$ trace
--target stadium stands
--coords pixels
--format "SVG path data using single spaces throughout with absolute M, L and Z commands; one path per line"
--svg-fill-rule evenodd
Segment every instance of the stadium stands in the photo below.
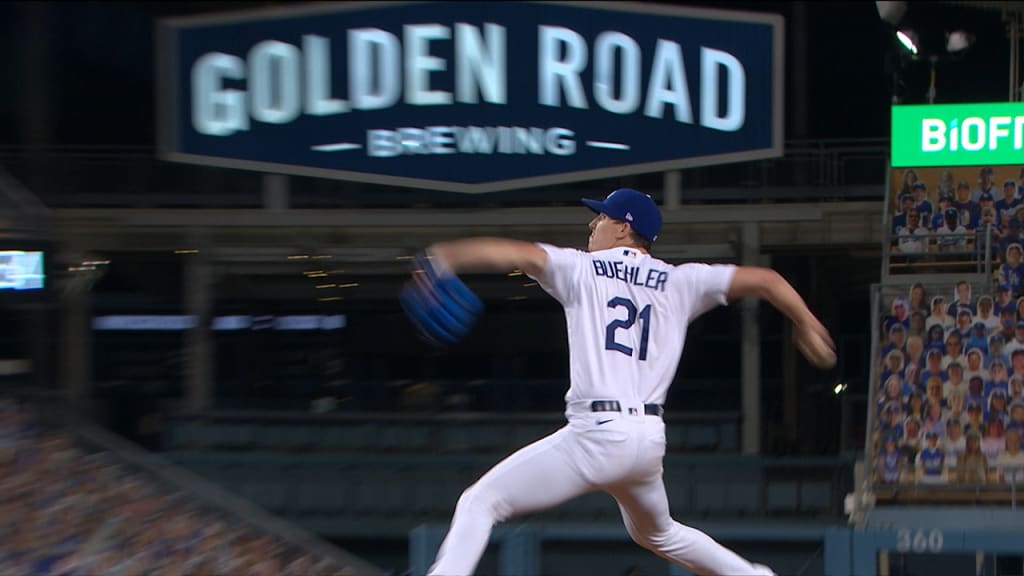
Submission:
M 910 266 L 918 267 L 913 282 L 894 276 L 880 288 L 872 410 L 869 415 L 872 482 L 879 497 L 915 497 L 930 500 L 1008 501 L 1024 479 L 1024 272 L 1021 225 L 1024 214 L 1024 182 L 1008 179 L 995 184 L 992 168 L 979 168 L 978 188 L 963 180 L 954 186 L 953 170 L 935 170 L 938 186 L 933 196 L 917 171 L 907 170 L 894 182 L 888 270 L 891 275 Z M 964 277 L 949 282 L 949 273 L 957 263 Z M 999 167 L 1014 175 L 1020 167 Z
M 250 574 L 276 575 L 345 574 L 346 568 L 286 542 L 281 538 L 202 504 L 188 493 L 171 489 L 119 459 L 117 454 L 93 448 L 78 440 L 71 431 L 42 423 L 32 406 L 0 398 L 0 574 Z

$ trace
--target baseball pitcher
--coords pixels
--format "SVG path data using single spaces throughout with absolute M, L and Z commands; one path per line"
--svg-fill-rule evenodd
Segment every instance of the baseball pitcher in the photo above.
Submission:
M 461 494 L 452 521 L 429 575 L 462 576 L 473 574 L 495 524 L 515 516 L 541 511 L 591 491 L 604 490 L 617 500 L 627 531 L 637 544 L 699 575 L 772 575 L 770 568 L 747 561 L 702 532 L 672 520 L 662 476 L 666 441 L 663 405 L 681 357 L 689 323 L 713 307 L 746 297 L 764 298 L 794 322 L 796 347 L 818 368 L 831 368 L 836 360 L 832 338 L 791 285 L 771 268 L 693 263 L 672 265 L 649 255 L 662 226 L 661 212 L 649 195 L 623 187 L 602 200 L 582 200 L 595 214 L 589 225 L 588 252 L 501 238 L 474 238 L 434 244 L 427 249 L 402 292 L 402 305 L 422 336 L 440 344 L 452 344 L 468 333 L 483 304 L 459 279 L 459 273 L 524 271 L 564 306 L 570 353 L 570 386 L 565 397 L 567 426 L 505 458 Z

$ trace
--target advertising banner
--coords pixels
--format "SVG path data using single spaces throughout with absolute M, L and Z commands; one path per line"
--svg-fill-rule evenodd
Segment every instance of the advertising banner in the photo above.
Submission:
M 460 192 L 484 192 L 782 156 L 783 19 L 779 15 L 613 2 L 351 2 L 285 6 L 261 11 L 161 20 L 157 29 L 159 157 L 175 161 Z

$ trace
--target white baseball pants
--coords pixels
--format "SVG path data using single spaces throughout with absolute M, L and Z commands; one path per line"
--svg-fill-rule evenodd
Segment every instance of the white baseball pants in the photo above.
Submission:
M 469 576 L 473 573 L 487 545 L 493 525 L 515 516 L 545 510 L 588 492 L 602 489 L 617 499 L 627 532 L 637 544 L 680 566 L 700 575 L 773 575 L 770 569 L 749 562 L 700 531 L 672 520 L 662 477 L 665 448 L 665 426 L 662 418 L 644 415 L 642 405 L 622 405 L 622 412 L 590 412 L 590 401 L 570 403 L 566 411 L 568 424 L 554 433 L 519 450 L 499 463 L 463 492 L 458 502 L 449 531 L 428 574 L 432 576 Z

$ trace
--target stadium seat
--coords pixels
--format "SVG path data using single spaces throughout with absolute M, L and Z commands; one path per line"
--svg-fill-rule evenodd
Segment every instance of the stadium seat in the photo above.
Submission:
M 341 426 L 336 426 L 331 429 L 330 438 L 333 445 L 342 450 L 349 451 L 364 451 L 369 449 L 372 445 L 375 433 L 375 429 L 368 425 Z
M 377 477 L 369 480 L 366 484 L 374 488 L 368 507 L 373 513 L 388 515 L 404 513 L 407 507 L 405 501 L 406 472 L 402 468 L 388 467 L 382 470 Z
M 281 430 L 282 439 L 281 443 L 283 450 L 302 450 L 307 448 L 312 444 L 313 440 L 312 430 L 304 426 L 288 426 Z
M 694 496 L 696 511 L 706 514 L 720 513 L 728 508 L 726 502 L 728 495 L 727 485 L 719 481 L 711 480 L 699 480 L 694 487 Z
M 427 426 L 407 425 L 395 425 L 393 429 L 396 439 L 396 444 L 400 450 L 416 452 L 432 449 L 431 442 L 431 428 Z
M 716 449 L 718 442 L 718 436 L 715 429 L 711 426 L 705 425 L 692 425 L 687 428 L 686 436 L 687 440 L 686 444 L 688 449 L 696 451 L 712 451 Z
M 736 426 L 731 422 L 727 422 L 719 425 L 718 429 L 719 441 L 718 450 L 724 452 L 735 452 L 739 449 Z
M 247 424 L 227 424 L 223 433 L 223 447 L 227 448 L 236 449 L 249 447 L 253 444 L 255 427 Z
M 269 424 L 263 424 L 261 437 L 259 444 L 260 448 L 272 450 L 281 450 L 285 448 L 286 443 L 286 439 L 283 433 L 288 427 Z
M 619 516 L 619 510 L 615 500 L 605 493 L 601 492 L 593 492 L 584 495 L 576 499 L 570 506 L 572 510 L 574 518 L 583 521 L 591 521 L 608 519 Z
M 219 449 L 227 447 L 231 445 L 230 438 L 231 430 L 229 425 L 218 423 L 209 423 L 204 426 L 204 441 L 207 446 L 214 449 Z
M 325 509 L 330 507 L 330 495 L 327 490 L 327 485 L 320 481 L 309 481 L 290 485 L 287 498 L 289 511 L 303 515 L 322 513 Z
M 512 437 L 513 441 L 516 446 L 523 446 L 536 441 L 550 434 L 558 428 L 552 425 L 538 424 L 526 424 L 512 428 Z
M 686 432 L 684 426 L 666 426 L 666 451 L 669 452 L 684 451 L 686 448 Z
M 766 490 L 766 497 L 765 508 L 770 512 L 791 512 L 797 510 L 797 498 L 798 486 L 796 482 L 782 481 L 777 481 L 768 483 Z
M 167 440 L 169 444 L 168 448 L 171 450 L 181 450 L 189 448 L 194 444 L 193 431 L 193 424 L 188 422 L 174 422 L 169 429 L 169 436 Z
M 801 484 L 800 499 L 800 508 L 802 511 L 815 512 L 828 512 L 831 507 L 832 501 L 832 487 L 830 483 L 822 481 L 815 482 L 805 482 Z
M 319 430 L 319 441 L 318 445 L 321 450 L 332 451 L 339 451 L 345 449 L 349 440 L 349 432 L 351 429 L 338 426 L 328 426 Z
M 443 502 L 436 501 L 435 492 L 435 486 L 424 476 L 428 476 L 422 473 L 411 475 L 415 480 L 410 483 L 410 491 L 409 498 L 411 511 L 415 514 L 420 515 L 429 515 L 435 513 L 443 508 L 453 509 L 455 501 Z
M 728 495 L 726 503 L 726 507 L 731 511 L 747 516 L 758 514 L 761 509 L 761 483 L 753 481 L 736 481 L 728 485 Z
M 287 511 L 289 485 L 279 482 L 267 482 L 261 489 L 262 506 L 267 510 L 273 513 L 282 513 Z
M 493 452 L 502 450 L 506 447 L 508 435 L 508 428 L 503 426 L 495 425 L 483 425 L 476 427 L 473 431 L 474 437 L 476 441 L 475 449 L 482 451 Z
M 458 469 L 447 469 L 434 475 L 435 492 L 439 504 L 456 502 L 462 491 L 467 486 L 462 480 L 462 475 Z
M 439 435 L 439 443 L 438 447 L 441 451 L 448 452 L 466 452 L 474 449 L 476 445 L 473 432 L 475 432 L 467 427 L 456 425 L 452 425 L 444 428 Z

